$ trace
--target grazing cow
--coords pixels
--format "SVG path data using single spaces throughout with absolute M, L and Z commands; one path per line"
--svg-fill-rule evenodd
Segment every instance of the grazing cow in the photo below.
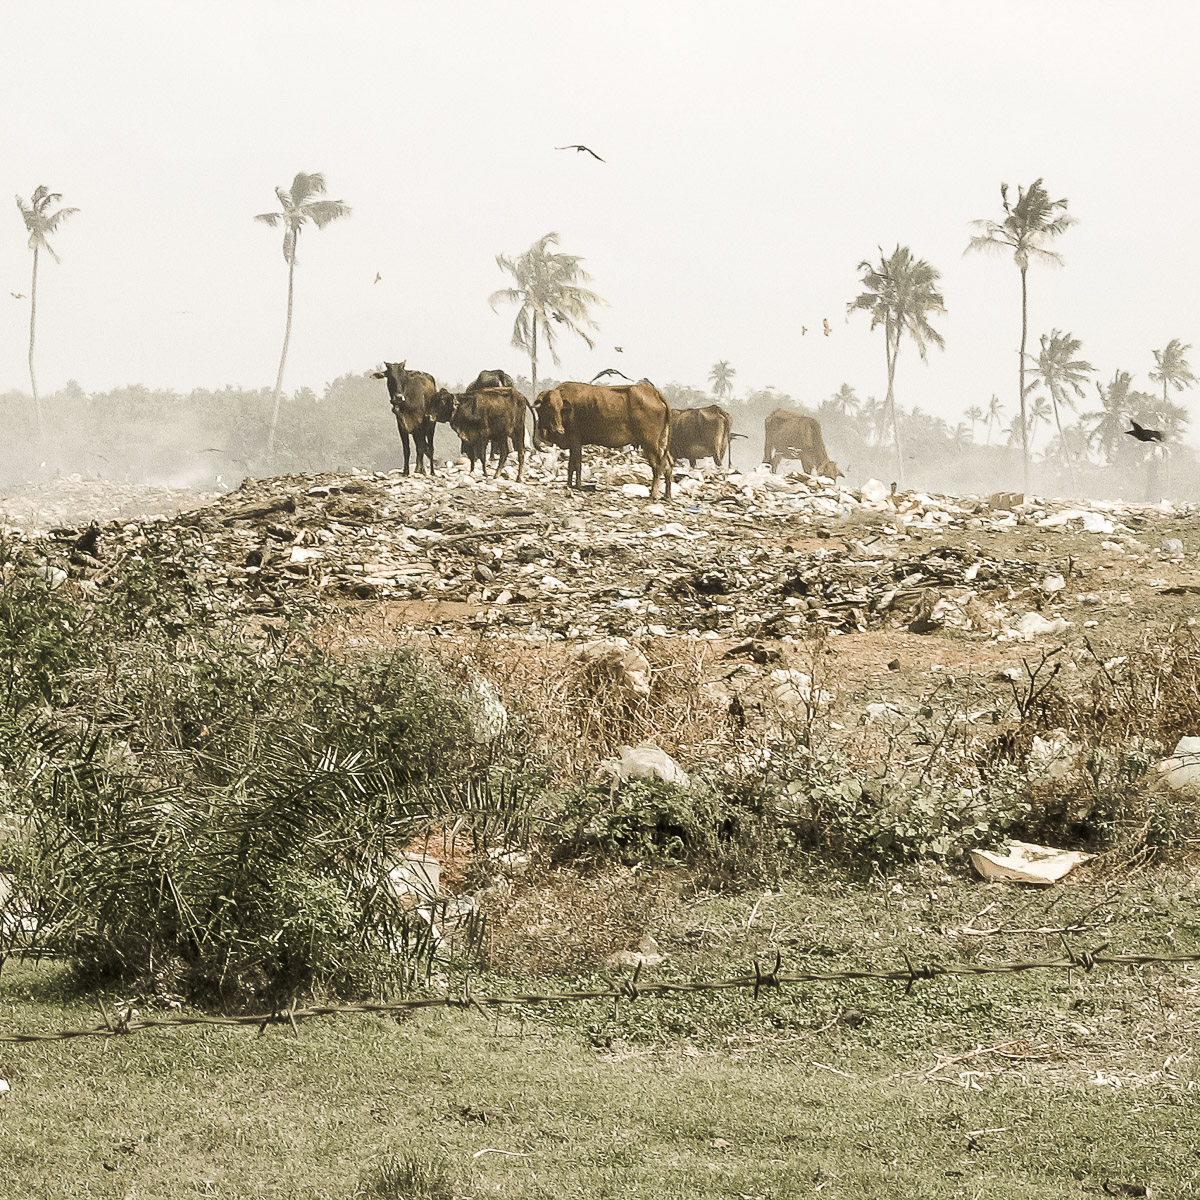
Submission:
M 664 497 L 670 499 L 672 486 L 670 449 L 671 409 L 662 394 L 648 381 L 618 386 L 604 386 L 568 381 L 542 393 L 535 403 L 535 431 L 539 439 L 569 450 L 567 487 L 581 487 L 582 448 L 585 444 L 614 448 L 635 445 L 642 450 L 652 470 L 651 497 L 656 495 L 660 478 L 665 480 Z
M 485 478 L 489 443 L 500 459 L 493 476 L 498 476 L 505 465 L 512 445 L 516 447 L 518 458 L 518 480 L 523 479 L 525 452 L 525 426 L 526 398 L 512 387 L 492 387 L 464 393 L 458 397 L 442 390 L 434 398 L 438 420 L 446 420 L 458 436 L 469 459 L 469 469 L 473 472 L 475 461 L 480 460 Z
M 693 469 L 700 458 L 712 457 L 719 468 L 731 444 L 732 418 L 726 410 L 715 404 L 701 408 L 673 410 L 669 451 L 674 460 L 688 459 Z
M 438 387 L 432 376 L 425 372 L 407 369 L 404 361 L 397 363 L 384 363 L 384 371 L 371 373 L 373 378 L 386 380 L 391 404 L 402 443 L 404 456 L 404 475 L 410 475 L 410 434 L 415 445 L 417 456 L 416 473 L 424 474 L 424 462 L 428 459 L 430 475 L 434 474 L 433 455 L 433 440 L 436 418 L 430 414 L 429 404 Z
M 825 446 L 819 422 L 811 416 L 783 409 L 778 409 L 765 419 L 765 440 L 763 461 L 771 464 L 772 472 L 784 459 L 799 459 L 805 473 L 824 476 L 834 480 L 843 474 L 830 458 Z
M 484 370 L 479 373 L 476 378 L 465 390 L 465 394 L 467 394 L 486 389 L 500 387 L 515 388 L 514 380 L 503 370 L 497 369 L 495 370 Z

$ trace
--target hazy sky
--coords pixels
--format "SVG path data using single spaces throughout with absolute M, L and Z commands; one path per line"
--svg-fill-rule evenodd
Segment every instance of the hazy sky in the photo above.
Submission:
M 295 327 L 285 386 L 320 388 L 335 376 L 401 358 L 452 384 L 484 367 L 529 368 L 510 344 L 511 311 L 491 312 L 486 297 L 508 282 L 493 261 L 557 230 L 563 250 L 583 256 L 602 297 L 597 349 L 564 338 L 561 377 L 589 378 L 602 367 L 702 386 L 718 358 L 734 364 L 739 391 L 769 384 L 814 404 L 847 380 L 863 395 L 885 392 L 882 335 L 860 314 L 845 323 L 861 260 L 903 243 L 940 270 L 948 313 L 935 322 L 948 343 L 923 366 L 907 344 L 900 359 L 897 398 L 951 418 L 996 392 L 1012 409 L 1019 328 L 1019 276 L 1010 259 L 964 254 L 971 219 L 1001 216 L 999 187 L 1041 177 L 1080 221 L 1057 243 L 1067 267 L 1031 269 L 1031 345 L 1052 327 L 1071 331 L 1106 378 L 1119 366 L 1147 388 L 1153 350 L 1175 337 L 1200 346 L 1196 242 L 1199 6 L 1192 0 L 830 3 L 611 2 L 593 6 L 523 0 L 480 3 L 61 0 L 49 7 L 4 0 L 0 69 L 0 198 L 47 184 L 80 210 L 52 241 L 63 263 L 44 262 L 40 283 L 38 381 L 45 392 L 74 377 L 90 392 L 132 382 L 175 388 L 273 385 L 283 329 L 286 277 L 279 232 L 252 221 L 299 170 L 325 172 L 331 197 L 352 205 L 352 217 L 300 237 Z M 31 258 L 12 199 L 0 226 L 0 390 L 26 389 L 27 301 Z M 608 161 L 553 148 L 583 141 Z

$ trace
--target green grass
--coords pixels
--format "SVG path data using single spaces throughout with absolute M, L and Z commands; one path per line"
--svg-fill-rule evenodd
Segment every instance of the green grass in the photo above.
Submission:
M 1200 1177 L 1200 1063 L 1193 1061 L 1200 972 L 1146 968 L 922 982 L 908 995 L 895 985 L 824 985 L 764 995 L 757 1004 L 744 993 L 588 1005 L 555 1005 L 485 1018 L 473 1011 L 427 1011 L 398 1021 L 355 1015 L 256 1032 L 203 1027 L 35 1045 L 0 1045 L 0 1072 L 13 1088 L 0 1102 L 4 1195 L 35 1197 L 223 1198 L 478 1197 L 714 1197 L 963 1198 L 1079 1197 L 1111 1180 L 1151 1186 L 1158 1197 L 1190 1195 Z M 895 960 L 902 950 L 962 959 L 965 920 L 1020 928 L 1084 918 L 1099 926 L 1077 941 L 1185 952 L 1197 944 L 1189 880 L 1165 872 L 1111 892 L 1084 885 L 1035 894 L 963 881 L 926 883 L 915 873 L 879 886 L 798 886 L 771 897 L 713 897 L 679 907 L 655 934 L 672 955 L 652 976 L 722 976 L 778 944 L 788 966 Z M 8 964 L 0 981 L 0 1016 L 6 1029 L 46 1029 L 97 1022 L 98 997 L 71 993 L 61 967 Z M 983 959 L 1054 954 L 1057 938 L 1010 933 L 982 939 Z M 507 991 L 516 981 L 484 977 L 478 990 Z

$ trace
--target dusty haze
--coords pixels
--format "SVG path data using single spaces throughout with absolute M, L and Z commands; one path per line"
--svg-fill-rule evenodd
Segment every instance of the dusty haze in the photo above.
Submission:
M 595 352 L 569 340 L 557 376 L 589 378 L 602 367 L 703 386 L 716 359 L 736 366 L 738 394 L 770 384 L 812 405 L 849 381 L 861 396 L 884 394 L 883 340 L 861 315 L 845 322 L 860 260 L 902 242 L 942 271 L 948 314 L 936 321 L 948 345 L 925 366 L 904 346 L 896 398 L 950 419 L 996 392 L 1013 411 L 1019 322 L 1019 276 L 1009 260 L 964 254 L 971 219 L 1001 216 L 998 187 L 1044 177 L 1052 197 L 1066 196 L 1079 223 L 1055 244 L 1067 267 L 1030 271 L 1030 342 L 1053 327 L 1074 332 L 1103 379 L 1121 366 L 1145 389 L 1152 351 L 1174 338 L 1200 345 L 1195 269 L 1197 6 L 1187 3 L 861 4 L 606 4 L 595 10 L 523 0 L 508 4 L 104 3 L 63 2 L 49 19 L 37 6 L 5 6 L 0 95 L 6 118 L 0 199 L 47 184 L 80 210 L 52 241 L 63 263 L 44 262 L 40 285 L 38 381 L 47 394 L 73 378 L 89 393 L 133 382 L 164 388 L 273 385 L 282 333 L 286 280 L 278 233 L 252 221 L 299 170 L 325 172 L 331 197 L 353 205 L 353 217 L 300 238 L 295 326 L 285 385 L 291 391 L 402 357 L 442 378 L 468 378 L 483 365 L 528 372 L 510 343 L 511 313 L 491 313 L 486 296 L 506 282 L 493 261 L 556 229 L 563 251 L 583 255 L 606 307 Z M 30 256 L 12 199 L 0 229 L 0 390 L 26 389 L 27 302 Z M 592 146 L 607 162 L 553 148 L 574 141 Z

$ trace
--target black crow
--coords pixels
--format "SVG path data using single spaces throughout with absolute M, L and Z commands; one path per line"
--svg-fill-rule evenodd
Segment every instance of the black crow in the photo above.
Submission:
M 574 150 L 578 152 L 587 152 L 599 161 L 604 162 L 606 161 L 585 145 L 579 144 L 556 147 L 559 150 Z
M 629 377 L 619 370 L 610 368 L 611 369 L 605 369 L 595 375 L 590 382 L 595 383 L 596 381 L 608 376 L 618 376 L 632 382 Z
M 1132 429 L 1125 431 L 1127 435 L 1133 436 L 1138 440 L 1143 442 L 1154 441 L 1163 441 L 1164 436 L 1161 431 L 1140 426 L 1137 422 L 1131 420 Z

